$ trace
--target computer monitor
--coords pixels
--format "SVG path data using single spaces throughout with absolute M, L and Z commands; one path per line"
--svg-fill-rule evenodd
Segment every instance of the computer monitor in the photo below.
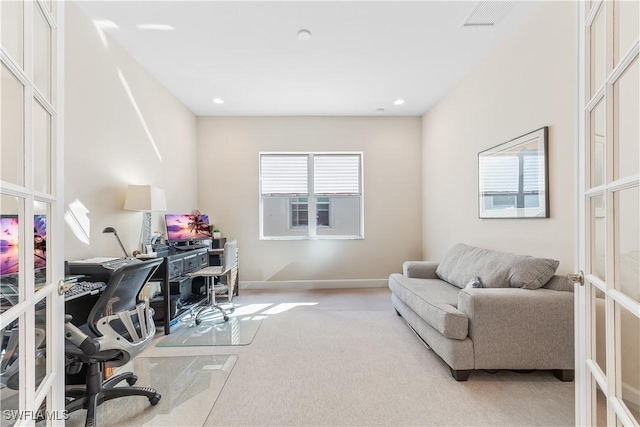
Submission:
M 187 242 L 196 240 L 211 239 L 212 235 L 208 215 L 204 214 L 166 214 L 165 217 L 167 232 L 167 240 L 170 242 Z
M 34 268 L 37 270 L 46 268 L 46 251 L 47 229 L 47 219 L 46 215 L 34 215 Z
M 19 270 L 19 219 L 17 215 L 0 215 L 0 275 L 18 274 Z M 46 215 L 34 215 L 34 269 L 41 270 L 46 268 L 46 244 L 47 232 Z
M 2 215 L 0 218 L 0 275 L 18 274 L 19 270 L 19 220 L 17 215 Z

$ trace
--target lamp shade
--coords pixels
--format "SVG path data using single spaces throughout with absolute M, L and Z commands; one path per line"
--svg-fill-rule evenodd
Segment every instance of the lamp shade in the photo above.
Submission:
M 124 208 L 125 210 L 144 211 L 166 211 L 166 199 L 164 190 L 159 188 L 153 187 L 149 185 L 129 185 L 128 188 Z

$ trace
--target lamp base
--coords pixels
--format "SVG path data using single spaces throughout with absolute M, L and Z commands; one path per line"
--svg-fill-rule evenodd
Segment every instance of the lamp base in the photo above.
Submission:
M 142 245 L 141 252 L 143 253 L 147 253 L 151 251 L 151 222 L 152 216 L 150 211 L 143 211 L 142 241 Z

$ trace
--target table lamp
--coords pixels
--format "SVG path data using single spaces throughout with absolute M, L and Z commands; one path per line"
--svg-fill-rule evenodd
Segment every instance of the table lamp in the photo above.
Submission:
M 147 254 L 147 246 L 151 244 L 151 212 L 158 211 L 166 211 L 166 199 L 164 190 L 159 188 L 153 187 L 149 185 L 129 185 L 124 207 L 124 210 L 143 211 L 142 241 L 142 252 Z
M 111 227 L 105 227 L 102 232 L 105 233 L 113 233 L 121 247 L 124 253 L 125 257 L 128 257 L 128 255 L 119 237 L 115 228 Z

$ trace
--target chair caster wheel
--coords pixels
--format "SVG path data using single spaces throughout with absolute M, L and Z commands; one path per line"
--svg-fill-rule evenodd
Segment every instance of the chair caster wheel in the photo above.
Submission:
M 154 406 L 158 404 L 161 399 L 161 395 L 158 393 L 156 393 L 153 397 L 149 398 L 149 401 L 152 406 Z
M 126 380 L 129 386 L 132 386 L 137 382 L 138 378 L 136 375 L 134 375 L 130 378 L 129 378 Z
M 195 320 L 195 325 L 197 326 L 201 324 L 202 320 L 197 318 Z
M 229 316 L 225 315 L 226 316 L 223 316 L 224 321 L 227 322 L 229 320 Z

